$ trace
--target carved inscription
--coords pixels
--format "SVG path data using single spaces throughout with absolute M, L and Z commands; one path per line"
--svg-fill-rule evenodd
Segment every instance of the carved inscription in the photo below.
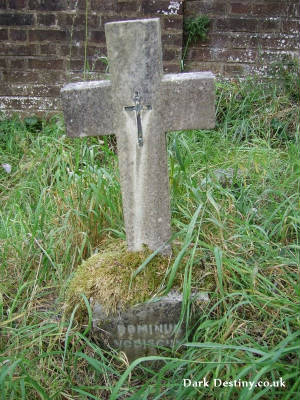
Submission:
M 176 329 L 180 318 L 182 303 L 182 295 L 174 291 L 156 301 L 149 302 L 134 306 L 125 310 L 117 310 L 117 312 L 111 315 L 106 315 L 101 305 L 97 302 L 93 303 L 93 329 L 98 332 L 105 342 L 114 347 L 121 350 L 126 353 L 128 359 L 132 360 L 145 355 L 156 354 L 157 347 L 172 347 L 184 338 L 184 326 Z M 207 302 L 208 298 L 207 294 L 196 294 L 199 301 Z
M 176 341 L 171 339 L 137 339 L 133 340 L 127 339 L 116 340 L 116 338 L 113 342 L 115 346 L 122 348 L 134 347 L 135 348 L 145 348 L 149 346 L 163 346 L 172 347 L 172 345 L 177 342 Z
M 175 324 L 171 323 L 167 323 L 163 324 L 151 324 L 135 325 L 131 325 L 131 324 L 126 326 L 122 324 L 121 326 L 120 323 L 117 327 L 118 334 L 121 338 L 130 336 L 134 335 L 143 336 L 149 336 L 156 335 L 154 336 L 165 335 L 171 335 L 174 330 L 176 326 Z
M 175 332 L 176 324 L 172 323 L 163 323 L 159 324 L 143 324 L 139 325 L 128 324 L 130 325 L 118 324 L 117 327 L 117 337 L 113 341 L 114 345 L 121 348 L 128 347 L 133 347 L 135 348 L 140 347 L 144 348 L 151 345 L 154 346 L 172 346 L 177 340 L 174 334 Z M 181 337 L 181 330 L 179 334 Z

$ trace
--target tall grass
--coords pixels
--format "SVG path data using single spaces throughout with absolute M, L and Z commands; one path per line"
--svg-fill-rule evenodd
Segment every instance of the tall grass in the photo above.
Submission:
M 70 139 L 66 137 L 62 118 L 58 116 L 49 121 L 0 119 L 1 162 L 13 166 L 10 174 L 0 167 L 1 210 L 0 215 L 1 273 L 0 292 L 0 399 L 6 399 L 187 399 L 296 399 L 299 387 L 299 228 L 299 105 L 286 84 L 250 80 L 239 83 L 219 83 L 217 90 L 217 127 L 211 131 L 174 132 L 168 135 L 168 147 L 172 216 L 172 224 L 180 250 L 164 281 L 166 290 L 171 286 L 178 267 L 183 268 L 185 277 L 182 321 L 186 320 L 186 337 L 172 349 L 162 349 L 158 363 L 149 363 L 149 358 L 140 359 L 129 365 L 125 355 L 101 346 L 91 333 L 91 318 L 86 326 L 79 326 L 73 316 L 66 321 L 62 316 L 62 302 L 68 281 L 82 260 L 90 256 L 107 236 L 125 238 L 123 222 L 115 143 L 113 139 L 103 138 Z M 213 379 L 274 382 L 281 378 L 286 383 L 286 388 L 268 387 L 259 388 L 213 387 Z M 210 302 L 195 320 L 189 319 L 190 311 L 189 293 L 192 289 L 209 291 Z M 200 381 L 205 378 L 211 383 L 209 388 L 183 387 L 183 378 Z M 215 173 L 220 170 L 229 172 L 229 178 L 222 182 Z M 89 317 L 91 313 L 88 302 L 84 299 Z

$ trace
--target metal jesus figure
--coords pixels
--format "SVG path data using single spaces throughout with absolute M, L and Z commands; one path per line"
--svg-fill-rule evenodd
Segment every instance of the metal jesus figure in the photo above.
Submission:
M 138 138 L 138 142 L 139 146 L 142 146 L 143 144 L 142 123 L 141 122 L 141 112 L 144 108 L 144 107 L 141 103 L 141 97 L 139 93 L 140 92 L 135 92 L 134 98 L 133 99 L 135 103 L 135 106 L 127 106 L 123 108 L 127 111 L 135 111 L 136 113 L 137 130 Z M 145 109 L 151 110 L 151 105 L 147 105 L 146 107 L 145 105 Z
M 215 95 L 214 76 L 209 72 L 200 72 L 163 75 L 160 19 L 146 19 L 107 23 L 105 27 L 110 71 L 110 81 L 83 82 L 66 85 L 61 92 L 68 136 L 96 136 L 116 133 L 117 139 L 118 155 L 126 236 L 129 251 L 141 251 L 144 244 L 152 250 L 158 250 L 165 254 L 171 251 L 169 242 L 171 235 L 169 186 L 166 145 L 166 132 L 187 129 L 209 129 L 215 126 Z

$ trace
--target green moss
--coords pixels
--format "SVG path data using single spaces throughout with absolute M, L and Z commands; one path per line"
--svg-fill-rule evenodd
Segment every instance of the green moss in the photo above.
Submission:
M 133 274 L 152 252 L 145 247 L 144 251 L 132 253 L 127 250 L 126 243 L 118 240 L 105 245 L 99 249 L 99 252 L 83 262 L 81 266 L 77 269 L 66 293 L 65 309 L 68 314 L 73 309 L 76 304 L 80 304 L 79 313 L 84 307 L 84 303 L 81 295 L 84 294 L 88 299 L 93 298 L 101 303 L 107 313 L 115 311 L 117 307 L 122 308 L 145 301 L 158 292 L 165 275 L 167 269 L 172 261 L 171 257 L 165 257 L 161 255 L 157 255 L 132 279 Z M 181 277 L 179 273 L 179 277 L 175 283 L 175 286 L 180 286 Z

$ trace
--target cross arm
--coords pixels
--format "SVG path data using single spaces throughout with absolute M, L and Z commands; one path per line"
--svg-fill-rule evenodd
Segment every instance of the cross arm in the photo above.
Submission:
M 209 72 L 190 72 L 192 73 L 170 74 L 164 75 L 161 82 L 161 105 L 162 119 L 164 122 L 164 127 L 165 131 L 171 131 L 189 129 L 210 129 L 215 127 L 215 84 L 214 75 Z
M 65 119 L 66 128 L 68 136 L 77 137 L 107 135 L 114 133 L 113 118 L 111 85 L 111 81 L 88 81 L 86 82 L 72 83 L 68 84 L 61 89 L 61 95 L 62 103 Z

